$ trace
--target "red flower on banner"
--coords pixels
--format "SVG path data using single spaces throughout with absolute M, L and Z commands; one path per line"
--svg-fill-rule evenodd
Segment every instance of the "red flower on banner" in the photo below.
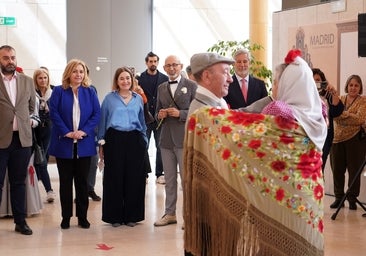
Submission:
M 281 188 L 276 191 L 276 195 L 275 197 L 277 201 L 282 201 L 285 195 L 285 191 Z
M 301 50 L 297 49 L 292 49 L 294 50 L 290 50 L 285 58 L 285 63 L 288 64 L 292 63 L 296 57 L 300 56 L 302 55 Z
M 273 170 L 277 172 L 281 172 L 286 169 L 287 166 L 285 161 L 279 160 L 275 160 L 277 161 L 273 161 L 270 165 Z
M 196 125 L 196 121 L 195 117 L 190 117 L 189 121 L 188 122 L 188 129 L 189 131 L 193 131 L 194 130 Z
M 228 149 L 225 149 L 222 154 L 222 158 L 225 160 L 226 160 L 230 157 L 231 153 L 232 152 Z
M 228 126 L 222 126 L 221 129 L 221 133 L 225 134 L 229 134 L 232 130 L 232 128 Z
M 222 115 L 225 114 L 225 109 L 214 108 L 210 108 L 209 113 L 209 115 L 214 116 Z
M 242 112 L 232 111 L 230 116 L 228 116 L 228 120 L 234 123 L 235 124 L 241 124 L 245 126 L 248 126 L 254 123 L 258 123 L 264 120 L 265 116 L 263 114 L 259 114 Z

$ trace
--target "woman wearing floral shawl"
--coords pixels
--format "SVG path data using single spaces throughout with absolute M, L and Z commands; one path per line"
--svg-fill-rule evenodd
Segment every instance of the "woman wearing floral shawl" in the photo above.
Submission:
M 251 113 L 214 108 L 200 108 L 189 117 L 185 139 L 184 162 L 184 188 L 185 250 L 197 255 L 324 255 L 323 222 L 323 185 L 321 151 L 326 135 L 327 126 L 323 116 L 322 106 L 311 71 L 307 64 L 300 56 L 300 50 L 291 50 L 286 58 L 282 75 L 278 82 L 277 92 L 273 101 L 260 113 Z

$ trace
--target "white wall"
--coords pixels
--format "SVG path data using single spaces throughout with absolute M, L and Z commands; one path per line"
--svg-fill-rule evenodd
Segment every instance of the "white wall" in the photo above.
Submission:
M 289 49 L 289 30 L 295 28 L 304 26 L 324 24 L 334 23 L 339 27 L 344 24 L 357 22 L 358 14 L 366 12 L 366 0 L 344 0 L 346 4 L 346 8 L 344 11 L 334 12 L 336 2 L 332 2 L 314 6 L 275 13 L 273 16 L 273 66 L 282 62 Z M 350 74 L 359 74 L 363 81 L 365 92 L 366 76 L 366 58 L 357 58 L 357 26 L 344 26 L 349 27 L 352 32 L 340 33 L 339 40 L 338 62 L 330 62 L 326 65 L 332 65 L 338 76 L 338 80 L 335 84 L 342 95 L 345 81 Z M 333 186 L 332 175 L 328 160 L 325 172 L 325 192 L 329 194 L 333 194 Z M 360 200 L 366 203 L 366 178 L 362 175 L 361 182 L 361 187 Z
M 249 19 L 248 8 L 249 0 L 154 0 L 153 15 L 153 46 L 144 53 L 139 53 L 136 62 L 141 61 L 140 72 L 144 70 L 144 61 L 141 55 L 145 56 L 148 51 L 153 50 L 161 57 L 161 65 L 167 55 L 176 54 L 181 58 L 186 67 L 189 63 L 190 56 L 195 53 L 205 51 L 219 40 L 235 40 L 239 41 L 248 39 L 249 33 Z M 15 16 L 18 24 L 14 27 L 0 26 L 0 45 L 7 44 L 12 45 L 17 51 L 18 65 L 22 67 L 28 75 L 32 75 L 34 70 L 40 66 L 47 66 L 50 70 L 51 79 L 53 84 L 59 84 L 67 61 L 66 50 L 66 24 L 67 20 L 66 9 L 66 0 L 0 0 L 0 16 Z M 269 23 L 272 19 L 272 12 L 280 9 L 281 0 L 269 1 Z M 272 49 L 271 45 L 272 31 L 272 25 L 269 24 L 268 36 L 269 40 L 268 51 L 268 63 L 272 63 Z M 96 16 L 95 19 L 109 19 L 109 17 Z M 111 81 L 111 77 L 107 77 L 105 81 Z M 128 41 L 122 47 L 128 47 Z M 86 5 L 84 11 L 89 12 Z M 138 66 L 135 62 L 130 65 Z M 129 23 L 134 24 L 132 19 Z
M 153 51 L 161 57 L 160 66 L 163 65 L 165 57 L 172 54 L 179 56 L 186 67 L 189 63 L 190 57 L 197 52 L 205 52 L 207 49 L 220 40 L 228 40 L 243 41 L 249 39 L 249 0 L 227 0 L 223 1 L 219 0 L 154 0 Z M 268 34 L 269 44 L 267 48 L 268 52 L 268 63 L 272 63 L 272 13 L 281 8 L 281 0 L 269 1 L 268 6 L 269 11 L 268 15 L 269 27 Z
M 14 47 L 17 53 L 18 65 L 23 68 L 26 74 L 32 76 L 34 70 L 40 66 L 46 66 L 50 69 L 51 83 L 58 84 L 61 79 L 63 70 L 66 63 L 66 9 L 65 0 L 26 0 L 22 1 L 18 0 L 1 0 L 0 5 L 0 16 L 15 17 L 17 22 L 15 27 L 0 26 L 0 45 L 8 44 Z

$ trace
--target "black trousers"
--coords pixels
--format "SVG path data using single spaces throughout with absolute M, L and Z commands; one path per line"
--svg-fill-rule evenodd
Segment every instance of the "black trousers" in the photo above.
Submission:
M 63 218 L 69 218 L 73 216 L 73 184 L 74 182 L 76 196 L 75 200 L 76 206 L 76 216 L 80 218 L 87 218 L 87 212 L 89 204 L 88 193 L 88 182 L 87 184 L 91 160 L 91 157 L 85 157 L 77 158 L 76 145 L 74 143 L 74 150 L 75 154 L 73 159 L 68 159 L 56 158 L 57 165 L 59 176 L 59 187 L 62 215 Z
M 358 171 L 365 159 L 366 149 L 366 140 L 360 140 L 360 139 L 357 133 L 352 139 L 338 143 L 333 143 L 330 154 L 331 166 L 333 174 L 334 191 L 336 199 L 341 199 L 345 193 L 344 189 L 345 185 L 345 176 L 347 170 L 348 172 L 348 185 L 349 189 L 348 200 L 352 202 L 359 196 L 361 179 Z M 352 187 L 350 187 L 351 183 L 355 178 L 355 182 Z
M 13 137 L 11 143 L 8 148 L 0 149 L 0 202 L 1 204 L 2 192 L 6 172 L 8 169 L 8 174 L 10 186 L 11 203 L 14 220 L 14 223 L 19 224 L 23 224 L 25 220 L 26 216 L 26 208 L 25 199 L 26 197 L 25 182 L 28 169 L 28 166 L 31 155 L 31 147 L 22 147 L 20 141 L 18 132 L 13 132 Z

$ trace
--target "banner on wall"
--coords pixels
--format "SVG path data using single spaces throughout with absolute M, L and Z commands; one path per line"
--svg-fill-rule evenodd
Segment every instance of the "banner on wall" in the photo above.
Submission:
M 317 25 L 304 26 L 293 28 L 289 28 L 289 49 L 296 48 L 301 50 L 304 58 L 311 68 L 318 68 L 323 71 L 328 81 L 335 86 L 337 86 L 337 70 L 338 56 L 337 33 L 337 29 L 336 24 L 315 24 Z

